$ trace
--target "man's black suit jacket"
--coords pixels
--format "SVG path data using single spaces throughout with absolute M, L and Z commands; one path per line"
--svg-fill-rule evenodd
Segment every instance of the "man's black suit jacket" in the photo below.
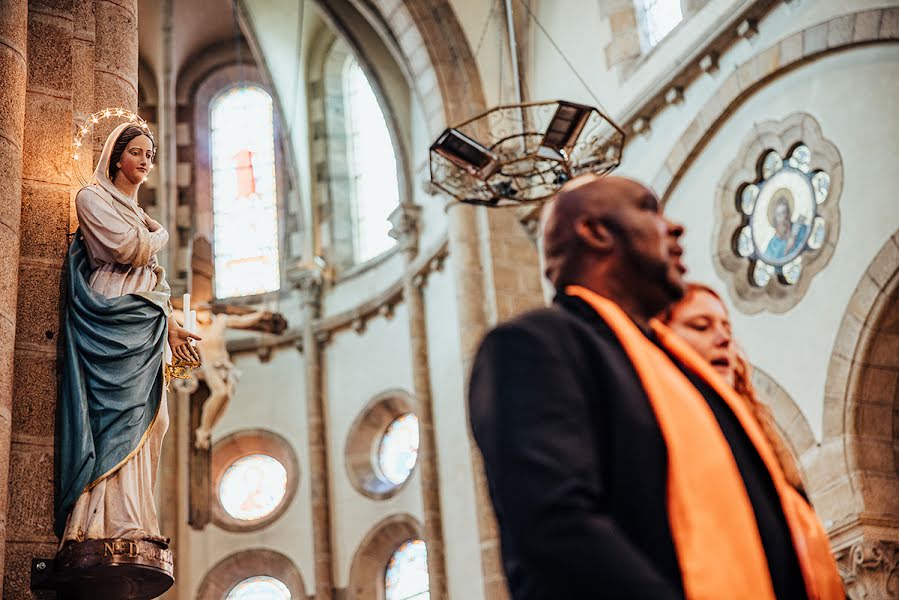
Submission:
M 470 416 L 473 432 L 484 458 L 492 500 L 498 517 L 505 570 L 514 600 L 541 600 L 577 598 L 667 599 L 684 597 L 683 585 L 669 526 L 666 497 L 667 457 L 665 444 L 650 402 L 630 361 L 611 329 L 585 301 L 561 294 L 552 308 L 536 310 L 496 328 L 486 337 L 475 360 L 470 387 Z M 691 373 L 685 373 L 709 403 L 731 447 L 754 507 L 778 598 L 805 598 L 802 578 L 783 513 L 769 474 L 735 416 L 712 388 Z
M 577 298 L 559 296 L 554 307 L 533 311 L 492 330 L 482 343 L 472 370 L 469 395 L 471 428 L 482 453 L 500 528 L 504 567 L 515 600 L 553 600 L 567 598 L 617 598 L 663 600 L 683 597 L 682 583 L 667 516 L 666 492 L 667 450 L 651 406 L 635 370 L 611 330 L 591 307 Z

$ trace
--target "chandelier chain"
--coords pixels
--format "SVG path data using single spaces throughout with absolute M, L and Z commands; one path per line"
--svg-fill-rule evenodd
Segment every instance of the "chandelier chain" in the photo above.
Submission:
M 590 95 L 600 109 L 608 114 L 607 110 L 602 104 L 595 94 L 590 86 L 586 82 L 568 58 L 538 19 L 525 0 L 519 0 L 529 16 L 544 35 L 566 64 Z
M 477 58 L 485 40 L 488 29 L 495 13 L 496 7 L 501 0 L 496 0 L 491 5 L 488 15 L 481 32 L 479 38 L 475 51 L 475 58 Z

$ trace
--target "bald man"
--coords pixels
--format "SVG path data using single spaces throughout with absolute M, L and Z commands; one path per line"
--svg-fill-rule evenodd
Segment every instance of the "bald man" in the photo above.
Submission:
M 504 567 L 514 600 L 600 599 L 608 598 L 660 600 L 689 597 L 704 598 L 807 598 L 800 569 L 772 474 L 719 391 L 722 380 L 709 382 L 680 362 L 658 340 L 650 323 L 653 316 L 683 296 L 685 268 L 681 260 L 683 227 L 662 216 L 656 195 L 639 183 L 624 178 L 587 176 L 571 180 L 548 206 L 544 221 L 544 254 L 547 276 L 558 292 L 552 307 L 533 311 L 495 328 L 484 339 L 473 366 L 469 394 L 471 427 L 483 455 L 492 500 L 499 521 Z M 704 491 L 678 484 L 696 476 L 692 463 L 702 463 L 704 448 L 689 436 L 669 432 L 693 425 L 677 411 L 678 394 L 700 408 L 711 454 L 720 457 L 726 492 L 733 495 L 735 520 L 735 562 L 729 565 L 710 542 L 708 555 L 703 555 L 702 543 L 676 550 L 674 538 L 694 540 L 720 533 L 670 521 L 672 496 L 702 515 Z M 676 455 L 698 458 L 669 471 L 668 454 L 672 440 L 688 445 Z M 634 356 L 645 355 L 655 366 L 637 372 Z M 716 480 L 719 473 L 712 467 L 694 481 Z M 759 579 L 757 591 L 730 592 Z M 745 550 L 748 567 L 739 566 Z M 765 563 L 772 565 L 769 585 Z M 672 437 L 662 436 L 661 422 Z M 666 396 L 668 382 L 676 392 Z

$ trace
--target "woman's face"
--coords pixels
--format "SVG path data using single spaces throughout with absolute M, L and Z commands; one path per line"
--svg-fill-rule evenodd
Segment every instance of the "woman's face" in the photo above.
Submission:
M 143 135 L 139 135 L 130 141 L 123 152 L 117 163 L 119 170 L 115 178 L 122 176 L 127 179 L 131 184 L 138 185 L 143 183 L 152 167 L 153 149 L 153 145 L 149 137 Z
M 703 290 L 690 291 L 674 308 L 669 327 L 710 363 L 713 367 L 730 385 L 734 385 L 734 376 L 736 364 L 736 352 L 731 336 L 731 327 L 726 309 L 722 302 L 713 295 Z

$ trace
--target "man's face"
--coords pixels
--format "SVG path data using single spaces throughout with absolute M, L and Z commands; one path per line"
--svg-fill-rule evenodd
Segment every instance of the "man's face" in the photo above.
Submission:
M 620 230 L 618 236 L 622 250 L 619 254 L 622 266 L 628 270 L 635 283 L 644 281 L 646 294 L 659 290 L 668 302 L 680 299 L 684 295 L 686 269 L 681 259 L 683 250 L 678 241 L 684 230 L 681 225 L 670 221 L 661 214 L 658 199 L 649 189 L 635 183 L 622 196 L 617 220 Z

